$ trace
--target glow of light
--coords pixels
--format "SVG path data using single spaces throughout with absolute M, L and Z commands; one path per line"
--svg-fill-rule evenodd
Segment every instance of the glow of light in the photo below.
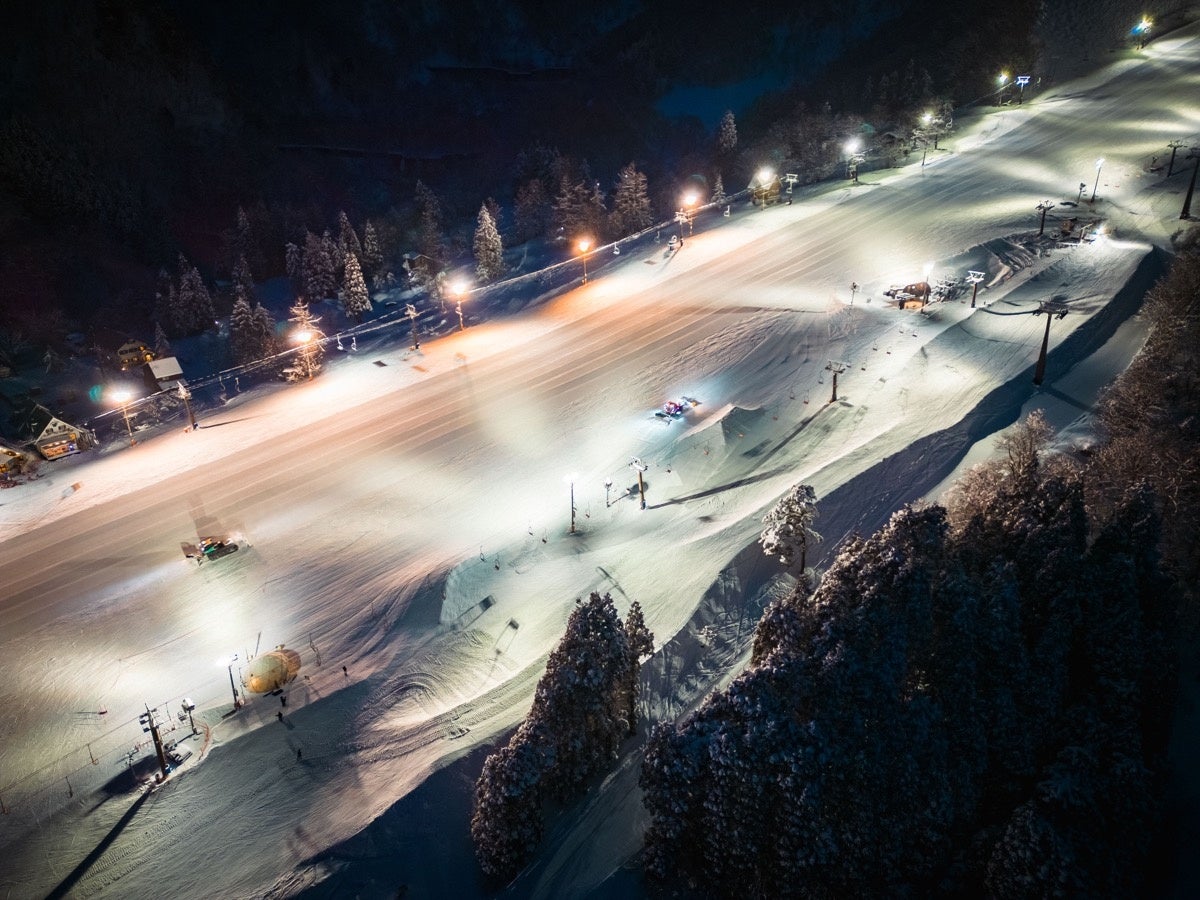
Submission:
M 130 391 L 123 389 L 111 391 L 110 396 L 113 401 L 118 404 L 125 404 L 132 396 Z
M 689 192 L 684 196 L 683 201 L 686 206 L 692 206 L 696 204 L 698 200 L 697 194 L 693 192 Z
M 846 142 L 845 149 L 848 154 L 852 154 L 857 153 L 861 145 L 859 138 L 852 138 Z
M 313 336 L 311 332 L 306 330 L 303 330 L 296 333 L 294 337 L 298 341 L 302 343 L 306 343 L 310 341 Z
M 769 168 L 763 168 L 758 173 L 758 177 L 760 185 L 765 185 L 772 179 L 774 172 Z
M 925 112 L 922 116 L 922 121 L 927 125 L 931 124 L 932 118 L 932 112 Z
M 997 77 L 998 84 L 1003 85 L 1008 81 L 1009 76 L 1007 72 L 1003 72 Z
M 467 285 L 462 281 L 456 281 L 451 284 L 450 289 L 453 294 L 461 298 L 467 291 Z
M 1096 167 L 1099 171 L 1104 162 L 1104 158 L 1098 158 L 1096 162 Z
M 585 238 L 578 241 L 578 248 L 581 253 L 585 253 L 589 250 L 591 246 L 591 242 L 589 238 Z

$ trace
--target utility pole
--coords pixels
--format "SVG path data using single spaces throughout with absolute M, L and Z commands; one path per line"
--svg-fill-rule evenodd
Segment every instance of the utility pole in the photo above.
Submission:
M 833 373 L 831 403 L 837 401 L 837 383 L 838 375 L 848 370 L 849 364 L 844 362 L 830 359 L 824 370 L 829 371 Z
M 419 340 L 417 328 L 417 324 L 418 312 L 413 304 L 409 303 L 406 306 L 406 314 L 410 320 L 413 344 L 410 349 L 415 350 L 419 349 Z
M 640 504 L 640 509 L 645 510 L 647 506 L 646 501 L 643 473 L 650 467 L 638 458 L 633 458 L 630 463 L 630 467 L 634 469 L 637 473 Z
M 150 709 L 147 704 L 145 713 L 139 715 L 139 721 L 142 725 L 142 731 L 150 733 L 154 744 L 162 776 L 165 780 L 168 773 L 168 767 L 158 725 L 154 717 L 155 711 Z
M 1035 385 L 1039 386 L 1043 383 L 1048 349 L 1048 340 L 1051 318 L 1061 319 L 1067 314 L 1068 308 L 1063 304 L 1056 301 L 1044 301 L 1032 315 L 1046 314 L 1046 326 L 1039 356 L 1036 366 L 1033 381 Z
M 978 286 L 984 279 L 985 274 L 979 271 L 969 270 L 967 274 L 967 281 L 972 284 L 973 288 L 971 303 L 971 309 L 976 308 L 976 301 Z
M 1038 236 L 1042 236 L 1044 232 L 1044 226 L 1047 212 L 1056 205 L 1052 201 L 1044 200 L 1036 207 L 1041 213 Z
M 196 735 L 196 729 L 193 715 L 196 705 L 192 699 L 184 697 L 181 704 L 183 712 L 187 714 L 191 730 L 192 735 Z

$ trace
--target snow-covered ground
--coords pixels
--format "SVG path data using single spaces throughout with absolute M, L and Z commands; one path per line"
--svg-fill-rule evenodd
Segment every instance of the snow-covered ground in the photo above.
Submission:
M 991 435 L 1030 408 L 1047 408 L 1069 440 L 1084 439 L 1087 407 L 1144 340 L 1136 303 L 1164 265 L 1162 248 L 1176 229 L 1187 177 L 1144 171 L 1171 139 L 1200 140 L 1200 41 L 1194 27 L 1025 106 L 973 117 L 925 165 L 867 175 L 861 185 L 813 188 L 790 206 L 742 211 L 699 232 L 671 257 L 661 247 L 622 254 L 584 285 L 526 312 L 405 350 L 401 340 L 365 342 L 311 383 L 241 395 L 189 434 L 178 430 L 96 457 L 47 465 L 45 478 L 0 496 L 0 801 L 0 887 L 10 896 L 395 896 L 472 896 L 481 893 L 467 835 L 471 783 L 489 744 L 520 720 L 576 596 L 611 591 L 621 611 L 637 598 L 662 649 L 645 666 L 643 712 L 650 721 L 678 715 L 736 670 L 766 597 L 788 586 L 754 549 L 762 513 L 797 480 L 817 487 L 827 554 L 847 532 L 873 530 L 899 504 L 941 491 L 958 465 L 990 451 Z M 623 867 L 640 843 L 634 741 L 608 780 L 549 829 L 543 853 L 510 890 L 515 895 L 566 897 L 636 891 L 636 877 Z M 136 719 L 146 704 L 158 708 L 194 756 L 153 792 L 135 791 L 128 753 L 142 775 L 149 750 Z M 300 652 L 303 667 L 285 697 L 255 696 L 236 714 L 230 685 L 252 658 L 281 643 Z M 963 300 L 900 312 L 882 294 L 890 284 L 920 281 L 928 261 L 934 278 L 986 271 L 976 310 Z M 1105 226 L 1106 236 L 1064 248 L 1035 240 L 1038 202 L 1054 199 L 1048 232 L 1064 214 Z M 234 531 L 249 545 L 233 556 L 198 567 L 181 556 L 179 542 Z M 1047 318 L 1030 314 L 1049 298 L 1066 302 L 1069 314 L 1050 323 L 1051 362 L 1041 391 L 1030 380 Z M 688 395 L 700 404 L 668 424 L 652 414 L 665 401 Z M 1095 205 L 1076 195 L 1103 154 Z M 198 702 L 196 737 L 178 719 L 182 697 Z M 639 509 L 633 458 L 645 465 L 647 509 Z M 831 359 L 845 365 L 832 403 Z

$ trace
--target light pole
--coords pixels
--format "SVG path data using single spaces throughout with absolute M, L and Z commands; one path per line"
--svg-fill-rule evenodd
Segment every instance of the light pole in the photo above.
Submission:
M 1077 203 L 1081 201 L 1082 194 L 1086 187 L 1086 182 L 1080 182 L 1077 197 Z
M 300 349 L 299 356 L 307 379 L 311 380 L 313 378 L 312 343 L 314 336 L 312 332 L 306 329 L 300 331 L 295 334 L 295 339 L 300 342 Z
M 131 393 L 127 390 L 122 389 L 113 392 L 111 396 L 113 401 L 119 404 L 121 411 L 127 430 L 130 447 L 136 446 L 136 441 L 132 432 L 130 419 L 128 413 L 128 402 L 131 398 Z
M 847 178 L 851 179 L 853 183 L 858 184 L 858 165 L 862 158 L 859 153 L 861 144 L 858 138 L 852 138 L 845 143 L 844 148 L 847 155 Z
M 1004 91 L 1008 83 L 1009 77 L 1007 72 L 1001 72 L 998 76 L 997 81 L 999 86 L 997 90 L 998 97 L 997 102 L 998 106 L 1002 104 Z
M 1177 150 L 1184 145 L 1184 141 L 1176 139 L 1169 142 L 1168 146 L 1171 151 L 1171 156 L 1168 168 L 1167 177 L 1169 178 L 1173 173 L 1173 168 L 1176 157 Z
M 758 183 L 761 194 L 762 208 L 765 211 L 767 205 L 768 187 L 774 174 L 770 168 L 761 168 L 757 174 Z
M 1096 193 L 1101 170 L 1104 162 L 1104 158 L 1098 158 L 1096 162 L 1096 175 L 1093 190 L 1089 202 L 1094 202 L 1096 198 Z
M 456 298 L 456 311 L 458 318 L 460 327 L 460 331 L 465 331 L 465 327 L 462 303 L 466 290 L 466 286 L 461 282 L 456 282 L 451 285 L 451 290 L 454 294 Z
M 227 665 L 235 713 L 241 706 L 241 702 L 239 698 L 232 671 L 233 665 L 239 658 L 237 654 L 233 654 L 232 656 L 224 659 L 218 660 L 217 665 Z
M 574 496 L 574 484 L 577 479 L 577 475 L 573 473 L 564 476 L 563 480 L 569 485 L 570 509 L 570 521 L 569 534 L 576 534 L 576 508 Z
M 190 404 L 190 392 L 181 378 L 178 385 L 178 390 L 179 396 L 185 406 L 189 421 L 190 428 L 193 432 L 197 427 L 197 422 L 194 413 Z
M 591 246 L 591 240 L 588 238 L 580 239 L 577 245 L 579 251 L 581 255 L 583 268 L 583 276 L 582 283 L 586 284 L 588 280 L 587 269 L 587 256 Z
M 417 327 L 418 312 L 413 304 L 409 303 L 406 306 L 406 315 L 410 320 L 410 324 L 413 343 L 411 349 L 418 350 L 420 345 Z
M 685 211 L 689 237 L 694 233 L 694 224 L 695 206 L 699 200 L 698 195 L 694 192 L 688 192 L 683 198 L 683 209 Z

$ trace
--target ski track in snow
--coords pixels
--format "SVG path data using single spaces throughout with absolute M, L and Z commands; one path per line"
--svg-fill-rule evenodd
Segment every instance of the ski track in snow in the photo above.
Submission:
M 1197 139 L 1195 28 L 1022 107 L 975 117 L 927 165 L 867 174 L 858 188 L 828 184 L 801 192 L 793 206 L 741 212 L 696 233 L 668 260 L 657 246 L 610 261 L 585 285 L 528 311 L 405 351 L 384 341 L 366 342 L 312 383 L 243 395 L 203 418 L 204 428 L 45 467 L 46 477 L 0 498 L 0 568 L 4 573 L 0 747 L 2 887 L 11 896 L 40 896 L 62 884 L 78 896 L 154 897 L 166 882 L 177 896 L 291 896 L 318 885 L 412 886 L 414 895 L 480 895 L 463 817 L 446 826 L 435 808 L 460 809 L 471 785 L 463 763 L 519 721 L 576 596 L 609 590 L 622 611 L 637 598 L 661 650 L 645 665 L 643 713 L 652 721 L 680 715 L 742 666 L 758 608 L 789 584 L 753 550 L 764 511 L 797 480 L 816 486 L 827 555 L 847 532 L 874 529 L 896 506 L 942 490 L 965 453 L 982 459 L 993 432 L 1029 409 L 1050 405 L 1063 428 L 1085 413 L 1100 386 L 1139 345 L 1144 330 L 1119 326 L 1163 264 L 1153 251 L 1175 231 L 1183 184 L 1140 172 L 1148 157 L 1173 137 Z M 565 898 L 629 888 L 619 869 L 639 844 L 636 745 L 598 789 L 549 828 L 542 852 L 509 893 Z M 117 786 L 142 703 L 167 705 L 172 724 L 182 696 L 192 696 L 212 742 L 119 823 L 138 795 Z M 1035 257 L 999 239 L 1031 234 L 1040 199 L 1071 201 L 1101 149 L 1106 159 L 1095 208 L 1079 205 L 1080 220 L 1105 219 L 1113 237 Z M 267 694 L 233 716 L 226 658 L 280 645 L 299 650 L 304 664 L 283 708 Z M 934 275 L 988 270 L 977 310 L 960 301 L 902 313 L 883 302 L 887 286 L 918 281 L 927 260 Z M 240 531 L 249 545 L 230 558 L 195 567 L 176 548 L 199 532 Z M 1050 296 L 1064 299 L 1071 312 L 1053 323 L 1046 391 L 1028 384 L 1046 319 L 1028 314 Z M 702 403 L 667 424 L 652 411 L 686 394 Z M 638 510 L 633 456 L 647 461 L 648 510 Z M 568 472 L 574 473 L 578 534 L 568 536 Z M 829 359 L 848 365 L 832 403 Z M 420 831 L 422 816 L 455 830 L 448 837 Z M 863 286 L 850 306 L 849 281 Z

